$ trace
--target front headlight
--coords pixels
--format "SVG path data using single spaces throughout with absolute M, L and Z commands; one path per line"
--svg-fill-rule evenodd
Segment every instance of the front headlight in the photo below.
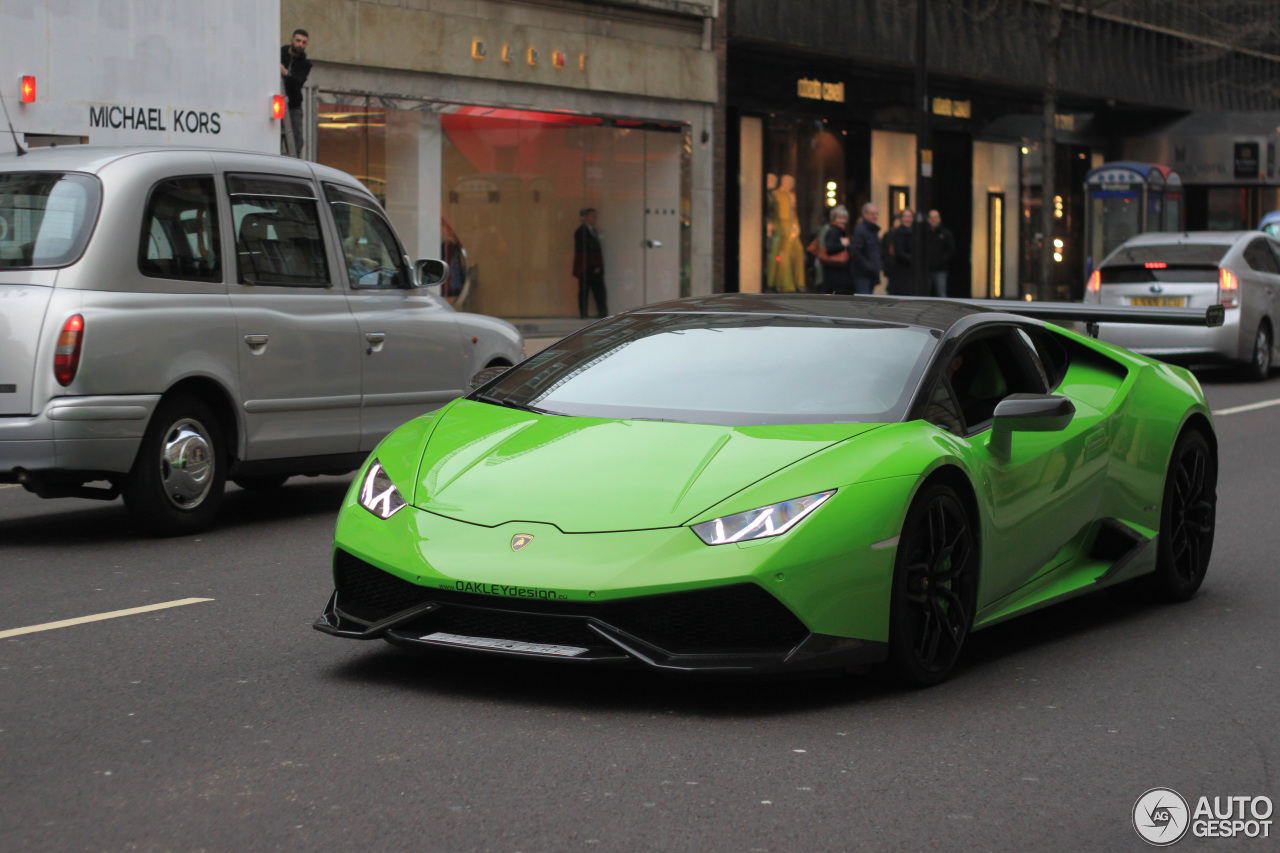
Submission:
M 834 494 L 835 489 L 803 497 L 690 526 L 692 530 L 708 545 L 718 545 L 776 536 L 789 530 Z
M 376 458 L 369 467 L 363 480 L 358 499 L 361 506 L 385 521 L 407 504 Z

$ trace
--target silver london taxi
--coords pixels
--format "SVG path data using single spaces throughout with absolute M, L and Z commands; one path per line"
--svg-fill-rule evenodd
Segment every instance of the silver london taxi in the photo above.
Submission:
M 0 483 L 19 483 L 41 497 L 75 496 L 113 499 L 120 493 L 141 528 L 159 534 L 184 534 L 204 528 L 216 513 L 227 478 L 246 488 L 274 488 L 296 474 L 340 473 L 355 469 L 377 442 L 398 425 L 463 393 L 477 370 L 521 361 L 522 341 L 514 326 L 494 318 L 456 312 L 432 290 L 448 278 L 448 267 L 436 259 L 411 263 L 380 206 L 360 183 L 345 173 L 294 159 L 229 151 L 74 147 L 0 155 Z

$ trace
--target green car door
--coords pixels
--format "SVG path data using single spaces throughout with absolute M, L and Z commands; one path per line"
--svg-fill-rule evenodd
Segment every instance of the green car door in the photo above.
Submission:
M 993 414 L 998 403 L 1012 393 L 1047 394 L 1052 381 L 1027 331 L 1012 326 L 982 330 L 961 341 L 944 377 L 965 426 L 961 441 L 976 482 L 988 529 L 983 531 L 985 569 L 978 594 L 979 610 L 1000 600 L 1072 556 L 1071 547 L 1094 520 L 1107 465 L 1108 417 L 1099 409 L 1061 385 L 1053 392 L 1069 398 L 1076 412 L 1064 429 L 1040 432 L 1014 432 L 1008 457 L 991 446 Z

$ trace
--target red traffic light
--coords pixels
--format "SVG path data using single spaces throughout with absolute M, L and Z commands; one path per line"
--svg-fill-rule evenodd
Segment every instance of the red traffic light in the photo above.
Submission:
M 20 99 L 21 103 L 34 103 L 36 100 L 36 77 L 29 75 L 24 75 L 21 79 L 21 95 Z
M 272 119 L 283 119 L 286 111 L 286 102 L 283 95 L 274 95 L 272 99 L 271 110 Z

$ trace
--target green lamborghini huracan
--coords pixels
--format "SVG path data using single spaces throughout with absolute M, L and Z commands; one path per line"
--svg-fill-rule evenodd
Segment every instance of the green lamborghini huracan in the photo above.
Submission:
M 375 450 L 352 484 L 337 523 L 333 555 L 335 591 L 314 627 L 331 635 L 482 654 L 643 666 L 667 672 L 759 672 L 878 665 L 907 685 L 934 684 L 949 675 L 970 632 L 1050 604 L 1140 576 L 1157 597 L 1191 598 L 1205 576 L 1214 537 L 1217 457 L 1212 415 L 1192 374 L 1045 322 L 1057 320 L 1218 324 L 1221 311 L 873 297 L 728 295 L 657 304 L 606 318 L 516 365 L 477 375 L 474 392 L 396 430 Z

